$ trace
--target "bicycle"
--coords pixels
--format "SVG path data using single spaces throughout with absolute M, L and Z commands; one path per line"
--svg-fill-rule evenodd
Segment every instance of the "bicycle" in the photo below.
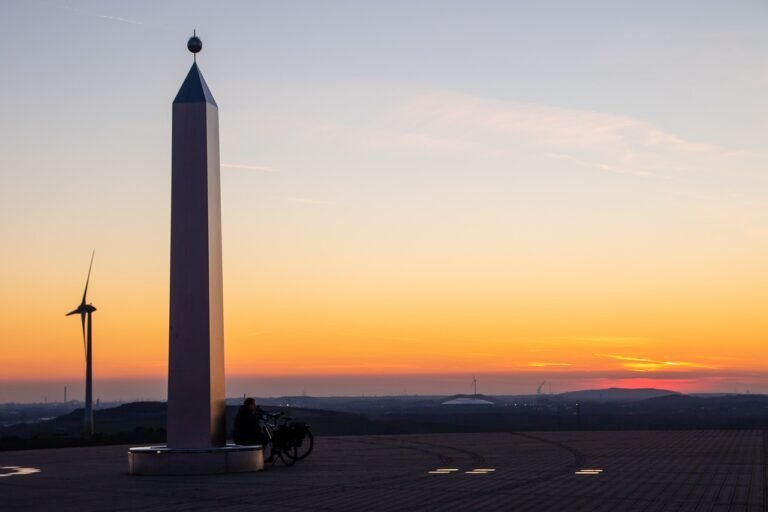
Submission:
M 267 437 L 272 440 L 276 432 L 280 445 L 278 451 L 278 455 L 287 465 L 291 465 L 297 461 L 305 459 L 311 452 L 314 446 L 314 436 L 309 425 L 302 422 L 292 422 L 293 418 L 281 412 L 275 413 L 266 413 L 265 416 L 271 419 L 271 423 L 265 420 L 266 433 Z M 286 458 L 293 458 L 290 463 L 286 462 Z M 284 423 L 278 424 L 279 420 Z
M 270 457 L 265 462 L 272 462 L 277 456 L 287 466 L 292 466 L 298 459 L 297 444 L 293 434 L 287 424 L 278 425 L 277 421 L 283 413 L 265 413 L 263 420 L 262 431 L 267 439 L 271 449 Z

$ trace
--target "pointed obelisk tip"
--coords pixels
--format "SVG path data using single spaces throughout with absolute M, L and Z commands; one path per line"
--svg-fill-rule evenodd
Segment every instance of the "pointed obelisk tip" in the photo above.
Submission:
M 188 40 L 187 45 L 188 50 L 194 54 L 199 53 L 202 49 L 202 42 L 200 38 L 196 36 L 196 32 L 193 32 L 193 36 Z
M 187 45 L 188 49 L 195 56 L 195 60 L 173 103 L 188 103 L 205 102 L 216 106 L 216 103 L 196 63 L 196 54 L 202 50 L 202 41 L 197 37 L 195 31 L 192 36 L 188 41 Z

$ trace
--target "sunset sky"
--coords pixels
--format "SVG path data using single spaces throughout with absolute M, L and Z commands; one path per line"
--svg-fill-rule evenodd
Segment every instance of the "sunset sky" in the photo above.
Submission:
M 84 362 L 78 319 L 63 316 L 78 305 L 92 248 L 97 248 L 89 297 L 98 310 L 94 315 L 95 395 L 103 399 L 164 398 L 168 334 L 171 103 L 193 59 L 184 46 L 194 27 L 205 45 L 197 60 L 220 108 L 226 363 L 229 395 L 456 393 L 471 391 L 471 375 L 478 375 L 480 393 L 533 393 L 543 379 L 557 392 L 588 387 L 661 387 L 683 391 L 768 392 L 768 5 L 765 1 L 439 1 L 325 2 L 27 1 L 0 4 L 0 89 L 3 99 L 0 138 L 0 401 L 58 399 L 65 384 L 80 399 Z

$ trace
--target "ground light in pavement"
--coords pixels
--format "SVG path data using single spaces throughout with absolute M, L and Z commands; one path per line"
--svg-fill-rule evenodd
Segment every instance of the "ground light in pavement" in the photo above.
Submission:
M 0 477 L 20 476 L 38 473 L 42 470 L 35 468 L 12 466 L 5 466 L 0 468 Z
M 580 475 L 598 475 L 604 471 L 601 469 L 588 469 L 584 468 L 574 472 L 576 473 L 573 474 Z
M 428 470 L 428 474 L 432 474 L 445 475 L 460 472 L 459 468 L 437 468 L 437 469 L 429 471 Z M 493 468 L 476 468 L 474 469 L 463 472 L 466 474 L 486 474 L 491 473 L 497 470 Z
M 491 468 L 477 468 L 469 471 L 465 471 L 465 474 L 488 474 L 496 471 L 495 469 Z

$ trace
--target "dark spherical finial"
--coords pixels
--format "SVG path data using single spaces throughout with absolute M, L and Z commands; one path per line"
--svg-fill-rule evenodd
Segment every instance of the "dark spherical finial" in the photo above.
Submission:
M 199 53 L 202 49 L 202 43 L 201 39 L 194 35 L 187 41 L 187 46 L 188 50 L 194 54 Z

